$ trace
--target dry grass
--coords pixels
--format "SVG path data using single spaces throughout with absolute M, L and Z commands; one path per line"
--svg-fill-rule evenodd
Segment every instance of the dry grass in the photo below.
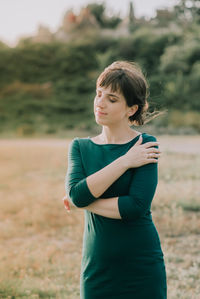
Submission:
M 83 211 L 75 208 L 68 214 L 64 208 L 61 200 L 64 193 L 64 178 L 66 170 L 67 152 L 68 141 L 55 140 L 0 140 L 0 161 L 1 165 L 0 184 L 0 284 L 0 298 L 8 298 L 12 299 L 23 298 L 42 298 L 79 299 L 79 280 L 83 226 L 84 220 Z M 164 252 L 168 279 L 168 298 L 195 299 L 199 298 L 200 290 L 200 258 L 199 254 L 200 242 L 200 188 L 199 184 L 200 174 L 200 140 L 196 137 L 174 137 L 164 136 L 159 138 L 163 152 L 159 165 L 159 183 L 152 208 L 153 218 L 161 238 L 162 247 Z

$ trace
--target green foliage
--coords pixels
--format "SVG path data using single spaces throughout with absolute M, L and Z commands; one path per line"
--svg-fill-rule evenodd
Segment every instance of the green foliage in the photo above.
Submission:
M 7 58 L 6 62 L 9 64 L 8 55 L 12 62 L 11 67 L 16 72 L 7 72 L 7 80 L 3 79 L 1 82 L 2 89 L 0 95 L 0 122 L 1 130 L 6 129 L 14 129 L 25 134 L 36 131 L 45 123 L 50 125 L 43 130 L 53 131 L 57 128 L 72 128 L 76 126 L 79 118 L 86 118 L 91 104 L 91 95 L 95 87 L 95 83 L 91 76 L 91 72 L 97 68 L 97 61 L 92 46 L 85 44 L 72 44 L 68 45 L 64 44 L 52 43 L 54 44 L 37 44 L 22 46 L 13 49 L 9 49 L 8 54 L 5 51 L 5 56 L 1 55 L 3 67 L 3 58 Z M 75 114 L 80 117 L 74 117 Z
M 103 26 L 104 22 L 105 5 L 106 4 L 102 4 L 92 3 L 87 6 L 88 8 L 94 16 L 99 24 L 102 26 Z
M 105 13 L 106 11 L 106 7 L 104 3 L 100 4 L 94 3 L 92 3 L 87 6 L 88 8 L 91 12 L 97 21 L 99 25 L 103 28 L 116 28 L 117 25 L 121 22 L 121 18 L 120 18 L 117 16 L 107 17 Z
M 177 17 L 180 21 L 185 22 L 183 21 L 189 22 L 193 21 L 194 22 L 200 23 L 200 9 L 199 0 L 179 0 L 179 1 L 175 7 L 174 8 Z
M 191 35 L 191 28 L 190 31 L 186 32 L 184 36 L 177 44 L 170 46 L 166 48 L 163 54 L 160 58 L 160 64 L 159 69 L 164 81 L 164 97 L 166 101 L 166 104 L 172 108 L 176 108 L 180 107 L 181 110 L 196 110 L 200 111 L 200 103 L 199 99 L 200 95 L 199 87 L 200 77 L 200 72 L 199 68 L 200 62 L 200 43 L 199 32 L 195 31 Z
M 0 49 L 8 49 L 9 48 L 6 44 L 1 41 L 0 42 Z
M 159 20 L 135 24 L 135 19 L 132 23 L 134 30 L 127 36 L 116 37 L 111 35 L 96 34 L 96 36 L 86 37 L 82 36 L 78 39 L 67 43 L 55 41 L 48 43 L 34 43 L 27 39 L 19 43 L 17 47 L 11 48 L 0 42 L 0 71 L 2 75 L 0 79 L 0 131 L 11 130 L 17 131 L 19 135 L 30 134 L 39 131 L 51 133 L 61 129 L 75 128 L 80 129 L 90 128 L 94 127 L 93 116 L 93 102 L 96 78 L 101 71 L 109 64 L 116 60 L 127 60 L 137 62 L 142 67 L 150 85 L 150 111 L 154 107 L 161 110 L 167 108 L 170 112 L 168 119 L 154 120 L 155 124 L 166 126 L 172 125 L 176 128 L 181 125 L 187 125 L 199 132 L 200 94 L 199 88 L 200 76 L 200 27 L 196 19 L 187 18 L 187 25 L 180 22 L 184 11 L 190 10 L 191 14 L 198 13 L 190 9 L 196 5 L 194 1 L 180 1 L 179 12 L 175 6 L 174 11 L 180 15 L 171 27 L 171 20 L 167 28 L 159 27 Z M 102 28 L 115 27 L 120 21 L 117 16 L 107 17 L 105 4 L 88 4 L 88 7 Z

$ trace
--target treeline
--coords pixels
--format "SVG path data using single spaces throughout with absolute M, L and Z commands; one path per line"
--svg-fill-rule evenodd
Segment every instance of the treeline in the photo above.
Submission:
M 175 18 L 169 20 L 156 18 L 148 22 L 144 22 L 131 27 L 129 36 L 124 37 L 98 36 L 67 42 L 34 43 L 28 42 L 20 43 L 14 49 L 0 43 L 0 132 L 12 131 L 22 134 L 30 134 L 35 132 L 54 133 L 60 130 L 75 129 L 90 129 L 94 126 L 93 105 L 93 100 L 95 93 L 95 82 L 99 73 L 106 66 L 116 60 L 128 60 L 137 62 L 142 68 L 149 82 L 150 88 L 150 109 L 168 110 L 168 115 L 154 121 L 155 126 L 162 127 L 172 126 L 174 128 L 184 126 L 188 126 L 200 133 L 200 91 L 199 87 L 200 79 L 200 24 L 198 16 L 199 11 L 194 9 L 186 13 L 184 8 L 190 10 L 186 2 L 182 0 L 173 10 Z M 118 19 L 112 18 L 113 22 L 119 23 Z M 196 1 L 189 1 L 195 5 Z

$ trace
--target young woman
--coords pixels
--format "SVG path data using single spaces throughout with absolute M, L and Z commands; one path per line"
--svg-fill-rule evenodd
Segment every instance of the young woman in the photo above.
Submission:
M 94 108 L 95 120 L 103 128 L 99 136 L 83 138 L 75 137 L 70 144 L 68 152 L 68 166 L 65 183 L 67 196 L 63 200 L 69 210 L 69 201 L 78 208 L 84 209 L 85 223 L 83 241 L 80 286 L 80 299 L 167 299 L 167 293 L 165 265 L 159 237 L 151 216 L 151 205 L 156 189 L 158 178 L 157 163 L 160 156 L 160 151 L 155 137 L 146 133 L 139 132 L 131 128 L 132 124 L 142 125 L 147 115 L 148 103 L 147 104 L 148 90 L 146 81 L 139 67 L 130 62 L 117 61 L 110 65 L 102 72 L 97 80 Z

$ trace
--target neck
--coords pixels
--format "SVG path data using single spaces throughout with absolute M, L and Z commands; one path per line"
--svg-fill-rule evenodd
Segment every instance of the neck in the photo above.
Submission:
M 129 127 L 117 128 L 111 128 L 107 126 L 103 126 L 102 132 L 100 136 L 104 143 L 123 143 L 129 141 L 130 139 L 135 137 L 139 132 L 136 131 L 132 129 L 128 126 Z

